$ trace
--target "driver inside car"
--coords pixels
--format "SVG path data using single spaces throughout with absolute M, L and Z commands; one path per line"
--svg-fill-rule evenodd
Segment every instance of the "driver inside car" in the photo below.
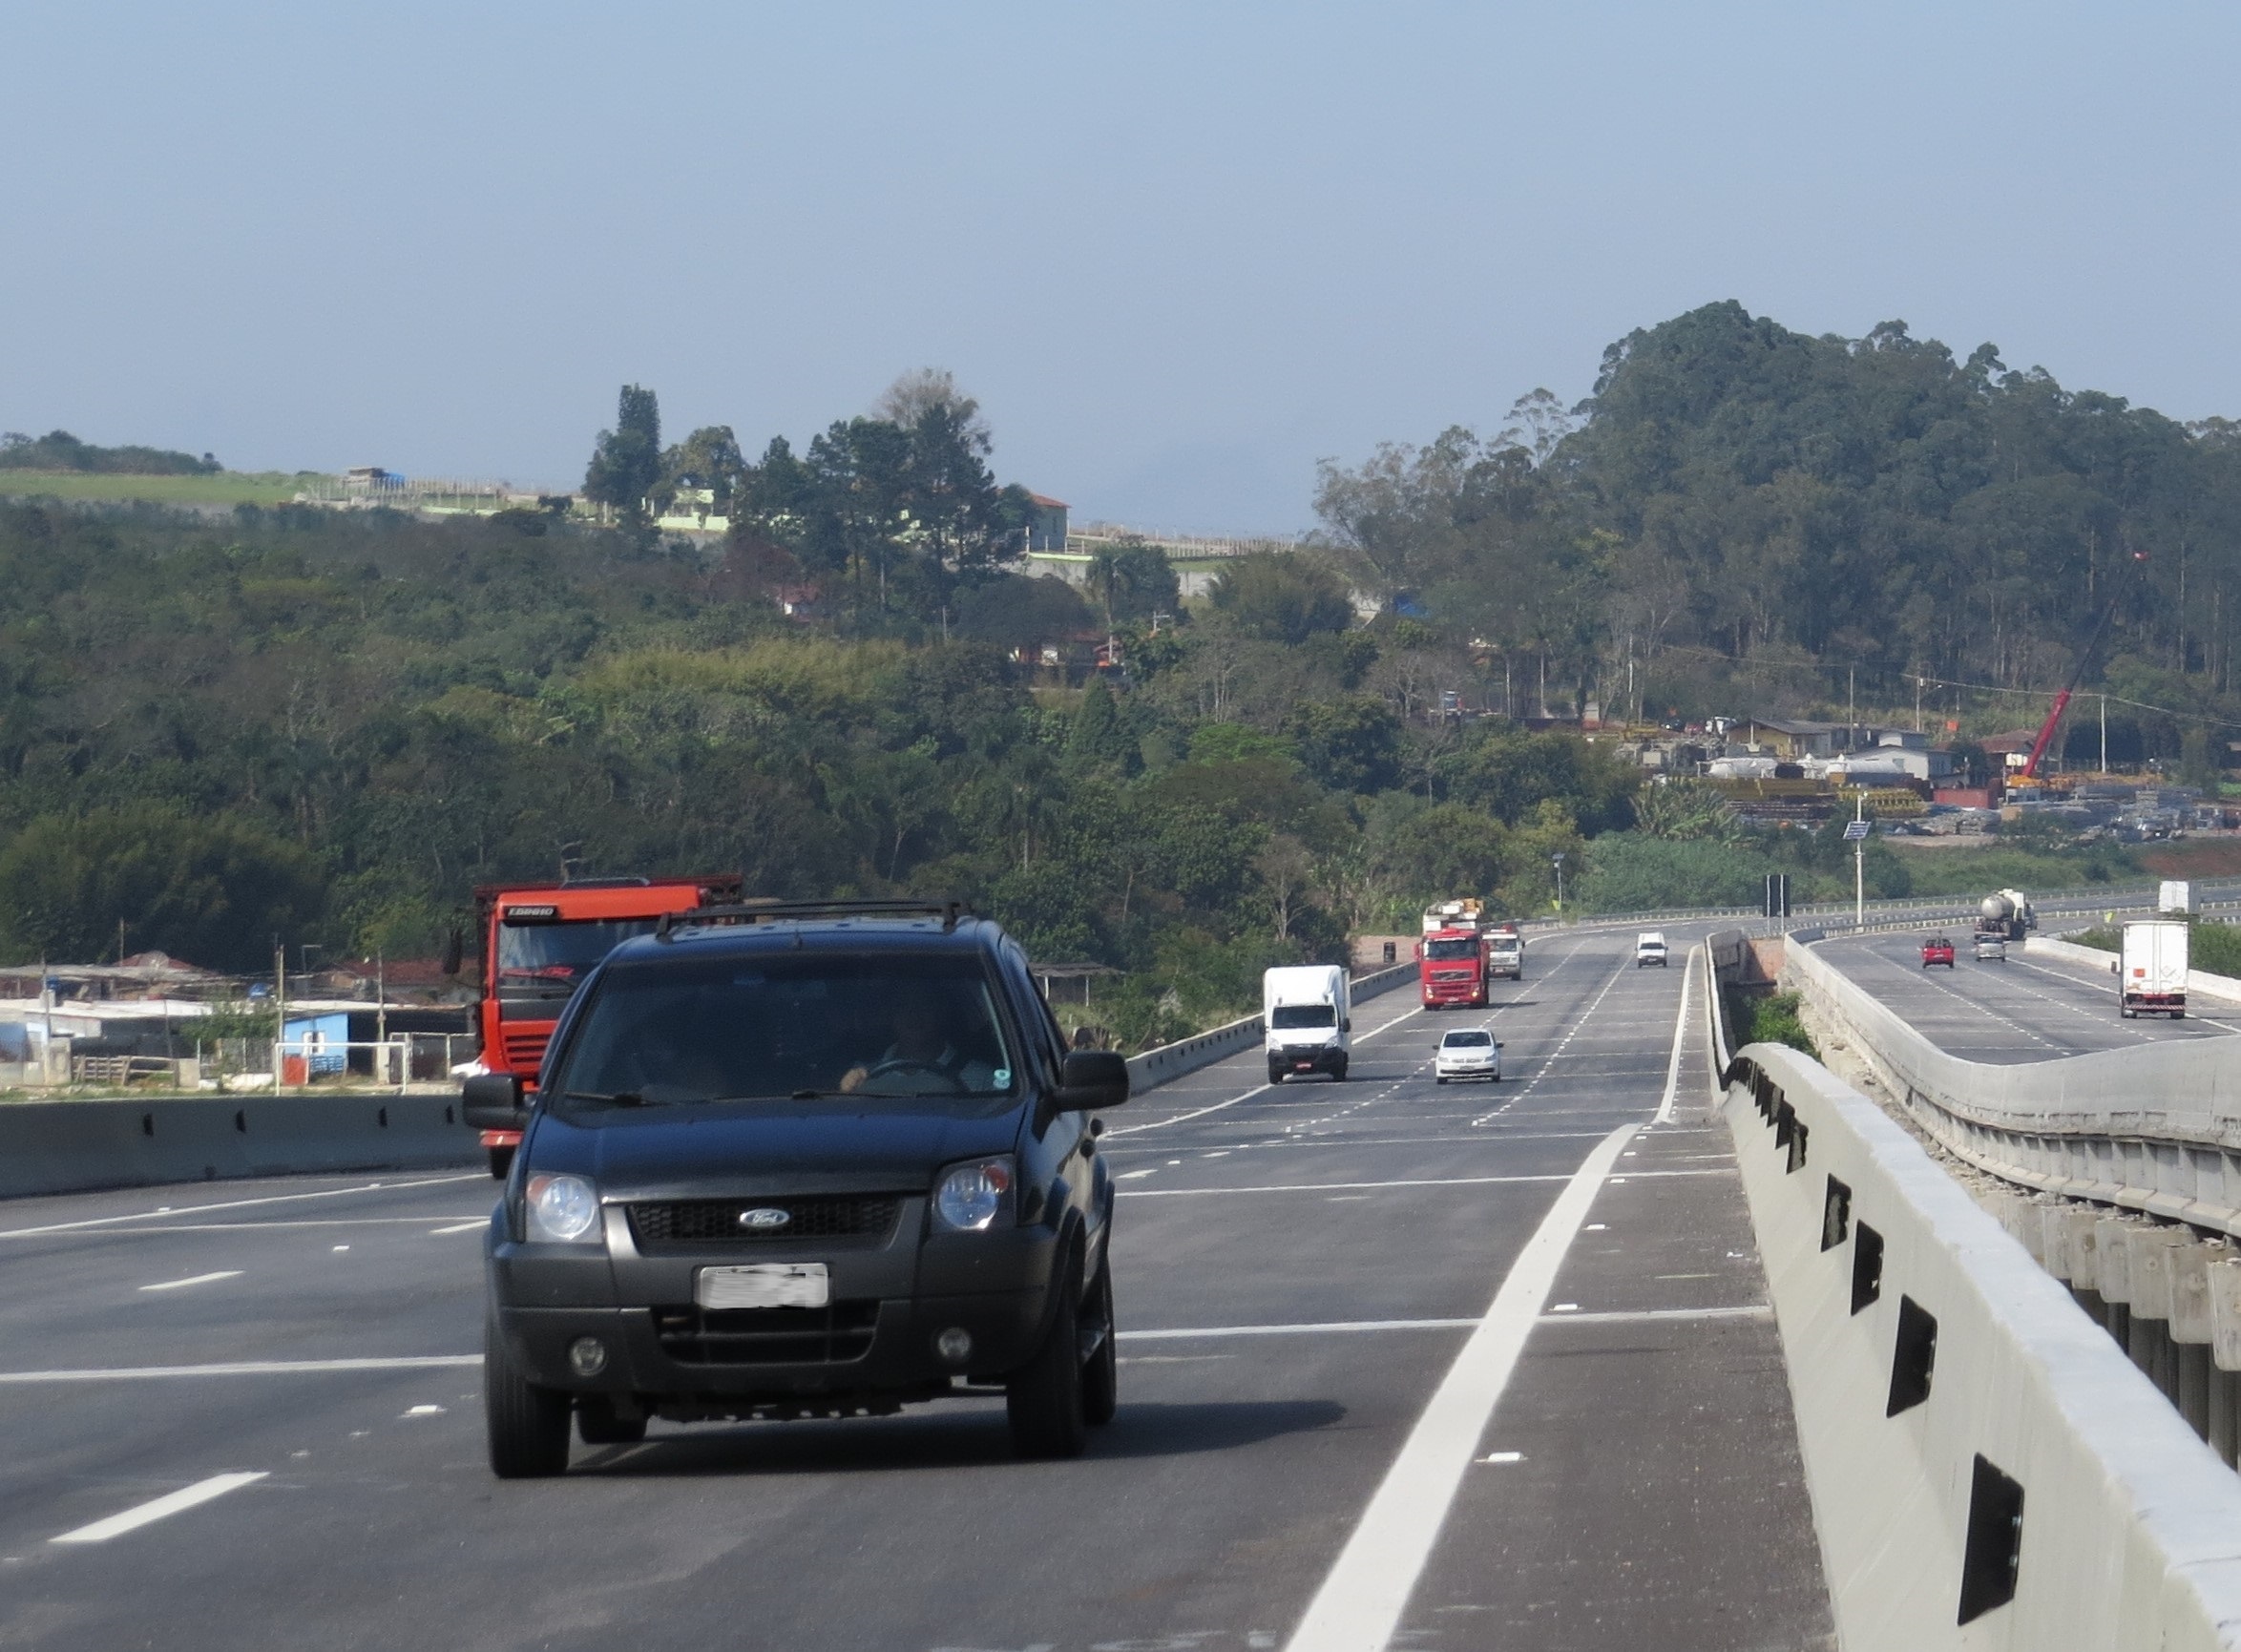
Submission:
M 941 993 L 925 986 L 906 988 L 894 1007 L 891 1022 L 892 1039 L 877 1057 L 850 1068 L 838 1082 L 840 1092 L 877 1095 L 966 1094 L 998 1089 L 995 1067 L 957 1049 L 948 1036 L 952 1016 Z

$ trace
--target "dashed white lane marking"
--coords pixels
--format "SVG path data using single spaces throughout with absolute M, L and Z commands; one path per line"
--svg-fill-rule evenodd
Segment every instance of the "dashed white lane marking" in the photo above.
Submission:
M 1509 1380 L 1574 1238 L 1618 1155 L 1640 1128 L 1631 1122 L 1615 1130 L 1589 1154 L 1518 1255 L 1493 1301 L 1432 1397 L 1291 1638 L 1288 1652 L 1364 1652 L 1387 1646 L 1435 1543 L 1461 1479 Z
M 238 1472 L 218 1474 L 115 1515 L 50 1538 L 51 1543 L 71 1545 L 100 1543 L 216 1498 L 241 1487 L 266 1477 L 266 1472 Z
M 231 1270 L 214 1271 L 191 1277 L 154 1283 L 136 1287 L 140 1292 L 157 1292 L 172 1290 L 241 1277 L 242 1270 Z
M 1571 1173 L 1548 1173 L 1462 1178 L 1418 1179 L 1296 1184 L 1267 1184 L 1192 1188 L 1141 1189 L 1123 1190 L 1120 1197 L 1141 1198 L 1206 1197 L 1235 1194 L 1322 1192 L 1414 1187 L 1467 1186 L 1571 1181 Z
M 10 1229 L 0 1229 L 0 1239 L 44 1235 L 150 1220 L 162 1215 L 176 1216 L 334 1198 L 373 1191 L 392 1191 L 467 1181 L 489 1180 L 485 1171 L 397 1181 L 380 1181 L 302 1193 L 261 1197 L 181 1207 L 164 1206 L 155 1210 Z
M 450 1235 L 488 1228 L 492 1223 L 488 1217 L 436 1228 L 429 1231 L 432 1236 Z
M 1541 1057 L 1536 1071 L 1508 1099 L 1488 1113 L 1471 1120 L 1472 1127 L 1482 1126 L 1528 1097 L 1546 1075 L 1551 1064 L 1561 1056 L 1566 1048 L 1586 1025 L 1608 993 L 1634 968 L 1630 960 L 1623 960 L 1609 979 L 1575 1019 L 1563 1037 L 1546 1056 Z

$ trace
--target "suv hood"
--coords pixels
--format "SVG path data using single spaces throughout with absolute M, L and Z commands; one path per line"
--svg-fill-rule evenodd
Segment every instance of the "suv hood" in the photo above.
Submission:
M 532 1169 L 590 1176 L 606 1201 L 840 1192 L 916 1192 L 928 1188 L 937 1168 L 962 1158 L 1013 1151 L 1017 1140 L 1024 1104 L 1014 1098 L 978 1102 L 851 1099 L 809 1102 L 764 1101 L 605 1112 L 571 1119 L 550 1114 L 539 1119 L 529 1147 Z

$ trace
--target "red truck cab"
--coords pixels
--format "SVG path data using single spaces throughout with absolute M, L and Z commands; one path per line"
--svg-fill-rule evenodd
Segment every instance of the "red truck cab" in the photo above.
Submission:
M 488 1073 L 519 1075 L 525 1090 L 534 1089 L 543 1054 L 561 1012 L 578 983 L 617 944 L 654 931 L 663 915 L 738 900 L 743 884 L 738 875 L 720 875 L 682 879 L 597 879 L 557 883 L 490 886 L 475 889 L 481 941 L 479 1028 L 482 1038 L 481 1067 Z M 480 1133 L 493 1177 L 505 1177 L 521 1139 L 519 1131 L 492 1129 Z
M 1487 968 L 1487 937 L 1476 929 L 1447 929 L 1426 932 L 1417 946 L 1421 1003 L 1428 1009 L 1448 1006 L 1482 1007 L 1488 1003 Z

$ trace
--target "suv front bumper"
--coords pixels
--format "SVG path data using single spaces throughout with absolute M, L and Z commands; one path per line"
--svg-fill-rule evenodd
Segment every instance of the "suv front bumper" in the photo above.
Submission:
M 697 1256 L 640 1256 L 631 1247 L 626 1225 L 609 1223 L 610 1248 L 495 1242 L 488 1252 L 491 1310 L 525 1377 L 538 1386 L 584 1393 L 769 1400 L 834 1394 L 908 1394 L 946 1387 L 954 1376 L 1000 1375 L 1024 1364 L 1035 1352 L 1049 1322 L 1061 1239 L 1046 1227 L 922 1237 L 922 1205 L 907 1211 L 895 1236 L 877 1248 L 823 1250 L 806 1244 Z M 695 1274 L 702 1265 L 821 1260 L 828 1268 L 832 1305 L 825 1309 L 702 1310 L 695 1306 Z M 585 1337 L 600 1343 L 606 1361 L 595 1374 L 582 1374 L 569 1357 L 572 1347 Z M 971 1335 L 971 1351 L 962 1361 L 942 1358 L 935 1339 L 954 1328 Z

